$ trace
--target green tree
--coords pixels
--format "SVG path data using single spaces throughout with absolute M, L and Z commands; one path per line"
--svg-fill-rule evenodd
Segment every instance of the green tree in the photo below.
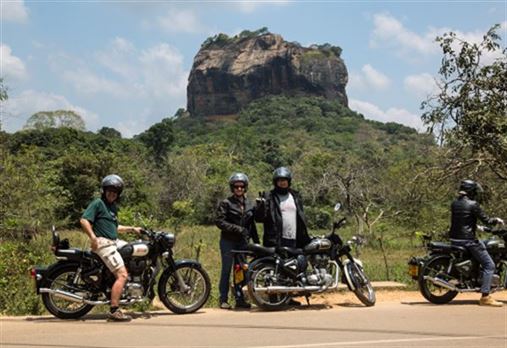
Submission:
M 111 139 L 118 139 L 122 138 L 121 132 L 113 128 L 107 127 L 102 127 L 97 133 Z
M 485 34 L 481 43 L 470 43 L 460 38 L 453 31 L 437 38 L 443 52 L 442 65 L 439 71 L 440 77 L 438 93 L 422 103 L 423 114 L 422 119 L 436 135 L 440 137 L 441 142 L 447 144 L 452 150 L 451 158 L 457 159 L 452 167 L 458 169 L 469 166 L 475 166 L 488 165 L 502 180 L 507 180 L 507 60 L 506 49 L 500 49 L 501 37 L 495 32 L 499 29 L 499 25 L 495 25 Z M 496 56 L 493 62 L 483 62 L 485 55 Z
M 58 110 L 54 111 L 44 111 L 38 112 L 31 116 L 27 121 L 23 129 L 35 129 L 58 128 L 62 127 L 71 128 L 79 130 L 85 130 L 85 125 L 84 121 L 80 115 L 75 112 L 71 110 Z
M 2 109 L 0 112 L 4 113 L 3 112 L 3 106 L 4 102 L 8 99 L 8 92 L 7 94 L 8 89 L 7 86 L 5 86 L 3 78 L 0 78 L 0 105 L 2 105 Z M 0 115 L 0 131 L 1 131 L 3 124 L 3 115 Z
M 167 155 L 172 144 L 174 140 L 174 136 L 173 123 L 171 119 L 165 118 L 160 122 L 152 126 L 146 131 L 137 137 L 150 151 L 157 162 L 158 163 L 162 162 Z

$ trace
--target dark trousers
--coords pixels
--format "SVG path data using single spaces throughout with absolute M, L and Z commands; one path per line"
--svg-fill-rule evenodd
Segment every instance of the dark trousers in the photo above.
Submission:
M 296 239 L 291 239 L 281 238 L 281 246 L 283 247 L 287 247 L 296 248 L 296 247 L 297 244 Z
M 229 288 L 229 282 L 232 268 L 234 261 L 232 254 L 229 252 L 232 250 L 241 250 L 246 248 L 246 244 L 244 241 L 238 242 L 233 241 L 222 238 L 220 240 L 221 261 L 222 263 L 220 279 L 219 284 L 220 302 L 227 302 L 228 298 Z M 235 296 L 236 302 L 244 300 L 241 288 L 241 284 L 235 284 Z
M 482 241 L 474 240 L 459 240 L 453 239 L 451 244 L 459 246 L 466 247 L 467 249 L 477 261 L 481 264 L 482 268 L 482 276 L 481 293 L 486 294 L 490 293 L 491 284 L 492 280 L 495 270 L 495 265 L 484 244 Z

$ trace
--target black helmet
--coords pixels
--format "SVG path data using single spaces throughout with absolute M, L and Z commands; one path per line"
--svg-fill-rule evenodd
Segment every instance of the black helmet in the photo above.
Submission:
M 483 192 L 483 190 L 480 184 L 472 180 L 468 179 L 467 180 L 463 180 L 460 184 L 459 190 L 464 193 L 472 199 L 475 199 L 477 195 Z
M 229 185 L 232 193 L 233 191 L 234 193 L 234 184 L 237 182 L 241 182 L 243 183 L 245 187 L 244 192 L 247 192 L 249 181 L 248 177 L 246 174 L 239 172 L 232 174 L 229 179 Z
M 292 174 L 290 170 L 288 168 L 284 167 L 280 167 L 276 169 L 275 169 L 273 173 L 273 185 L 277 186 L 276 185 L 276 181 L 279 179 L 287 179 L 290 187 L 292 178 Z
M 123 179 L 119 176 L 115 174 L 110 174 L 112 175 L 108 175 L 102 179 L 101 185 L 102 189 L 102 194 L 105 194 L 106 189 L 112 187 L 110 188 L 114 188 L 117 192 L 119 197 L 122 192 L 124 185 Z

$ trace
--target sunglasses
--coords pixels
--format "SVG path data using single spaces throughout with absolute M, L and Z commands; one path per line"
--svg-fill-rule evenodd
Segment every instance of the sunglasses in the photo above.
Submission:
M 242 185 L 234 185 L 234 187 L 233 185 L 234 189 L 243 189 L 246 187 Z

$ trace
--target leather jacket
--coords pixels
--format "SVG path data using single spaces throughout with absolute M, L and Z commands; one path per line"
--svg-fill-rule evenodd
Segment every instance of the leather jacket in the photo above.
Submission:
M 255 213 L 255 221 L 264 223 L 263 245 L 269 247 L 281 245 L 281 241 L 283 228 L 282 216 L 280 206 L 280 201 L 277 195 L 273 189 L 265 196 L 263 201 L 259 201 Z M 301 249 L 311 241 L 307 231 L 307 227 L 301 199 L 298 192 L 289 189 L 289 193 L 292 194 L 297 209 L 296 232 L 296 246 Z
M 488 217 L 477 202 L 465 195 L 461 195 L 455 200 L 453 202 L 451 206 L 451 219 L 450 238 L 455 239 L 460 239 L 473 240 L 476 238 L 475 234 L 477 226 L 477 219 L 479 219 L 486 224 L 493 224 L 497 221 Z
M 215 222 L 217 227 L 221 230 L 221 238 L 237 242 L 246 241 L 248 244 L 248 239 L 252 239 L 254 243 L 259 243 L 259 239 L 254 219 L 255 209 L 255 205 L 245 197 L 244 201 L 244 205 L 233 195 L 220 202 L 217 209 Z

